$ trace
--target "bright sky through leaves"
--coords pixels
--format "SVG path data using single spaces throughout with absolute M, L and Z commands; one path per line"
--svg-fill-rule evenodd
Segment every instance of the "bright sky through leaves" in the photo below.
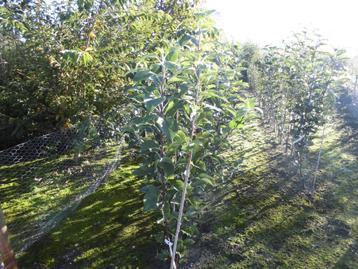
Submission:
M 340 48 L 345 48 L 352 55 L 358 55 L 358 0 L 206 0 L 205 7 L 216 10 L 215 18 L 219 27 L 224 29 L 228 37 L 242 42 L 247 41 L 251 41 L 263 45 L 270 43 L 278 44 L 284 39 L 288 37 L 294 31 L 299 31 L 305 28 L 311 30 L 316 30 L 333 45 Z

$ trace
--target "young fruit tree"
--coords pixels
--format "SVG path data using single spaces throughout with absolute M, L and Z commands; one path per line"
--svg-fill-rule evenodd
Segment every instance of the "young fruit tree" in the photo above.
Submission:
M 163 233 L 158 236 L 158 241 L 164 242 L 168 245 L 170 256 L 170 268 L 177 268 L 180 256 L 177 250 L 183 250 L 190 243 L 197 232 L 195 219 L 198 215 L 210 188 L 219 183 L 215 179 L 222 163 L 219 156 L 225 146 L 224 142 L 233 129 L 242 126 L 245 116 L 237 93 L 239 82 L 240 70 L 239 65 L 228 65 L 227 59 L 233 55 L 221 43 L 222 50 L 216 49 L 221 46 L 214 41 L 215 31 L 199 29 L 195 34 L 190 36 L 186 35 L 177 43 L 165 50 L 160 48 L 157 54 L 146 55 L 138 66 L 134 76 L 135 85 L 131 92 L 133 100 L 139 105 L 135 112 L 136 116 L 133 120 L 130 130 L 136 137 L 140 150 L 140 159 L 141 165 L 136 172 L 137 176 L 146 177 L 149 183 L 142 188 L 144 195 L 144 210 L 160 210 L 161 217 L 158 223 L 162 224 Z M 179 240 L 181 234 L 183 234 L 183 240 Z M 167 254 L 163 254 L 164 259 Z

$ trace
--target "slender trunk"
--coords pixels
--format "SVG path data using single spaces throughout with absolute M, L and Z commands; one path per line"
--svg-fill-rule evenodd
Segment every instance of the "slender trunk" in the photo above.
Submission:
M 292 157 L 293 156 L 295 152 L 295 148 L 293 143 L 294 141 L 294 134 L 291 134 L 289 137 L 290 142 L 289 143 L 291 147 L 290 150 L 290 157 Z M 293 123 L 290 125 L 290 129 L 291 133 L 293 131 L 295 127 L 295 123 Z
M 173 246 L 170 269 L 176 268 L 175 262 L 175 258 L 176 254 L 178 240 L 181 227 L 185 203 L 187 190 L 189 184 L 189 180 L 192 166 L 192 160 L 193 150 L 191 149 L 188 156 L 186 167 L 184 174 L 184 186 L 181 198 L 179 209 L 179 215 L 178 215 L 176 231 Z M 189 142 L 189 144 L 191 144 L 195 135 L 196 129 L 195 122 L 196 120 L 196 116 L 194 116 L 191 123 L 191 134 Z
M 286 144 L 285 148 L 285 152 L 288 158 L 288 150 L 290 138 L 291 128 L 292 124 L 290 122 L 288 125 L 285 142 Z M 291 118 L 290 116 L 290 120 L 291 122 Z
M 5 266 L 5 269 L 18 269 L 17 264 L 15 258 L 14 252 L 11 248 L 9 243 L 8 236 L 7 227 L 5 223 L 5 218 L 3 213 L 1 209 L 0 210 L 0 253 Z
M 182 221 L 184 210 L 185 203 L 186 199 L 187 190 L 189 183 L 190 174 L 191 174 L 192 165 L 193 149 L 191 148 L 189 152 L 185 170 L 184 175 L 184 185 L 183 189 L 180 203 L 176 229 L 171 256 L 170 269 L 176 269 L 176 260 L 175 262 L 178 241 L 181 228 Z M 197 111 L 190 116 L 191 122 L 191 129 L 189 141 L 188 145 L 192 144 L 196 133 L 196 121 L 198 117 Z M 195 103 L 198 104 L 199 100 L 200 93 L 201 87 L 200 80 L 199 76 L 195 75 L 197 80 L 195 90 L 196 90 L 195 95 Z M 201 38 L 199 35 L 199 43 L 197 48 L 200 52 L 200 46 Z
M 282 142 L 285 131 L 286 114 L 286 109 L 284 109 L 284 114 L 280 123 L 280 130 L 279 139 L 279 143 L 281 146 L 283 142 Z
M 302 180 L 303 173 L 302 175 L 302 160 L 303 162 L 302 154 L 299 150 L 298 152 L 298 156 L 299 168 L 299 175 Z
M 173 246 L 173 250 L 172 254 L 171 261 L 170 269 L 176 268 L 175 261 L 177 246 L 180 231 L 181 227 L 185 203 L 187 190 L 189 180 L 191 169 L 192 155 L 192 151 L 190 151 L 186 167 L 184 181 L 184 185 L 183 192 L 181 198 L 179 212 L 177 223 L 176 231 Z
M 312 182 L 312 186 L 311 190 L 312 192 L 315 191 L 315 188 L 317 176 L 320 163 L 320 161 L 323 149 L 323 144 L 325 133 L 325 126 L 323 126 L 323 128 L 321 136 L 320 147 L 318 156 L 314 173 L 314 177 Z
M 161 193 L 162 197 L 162 201 L 166 201 L 167 191 L 167 181 L 165 177 L 164 170 L 160 168 L 159 171 L 159 177 L 162 187 Z M 165 235 L 169 234 L 170 229 L 169 226 L 169 222 L 165 213 L 165 203 L 163 203 L 160 210 L 162 214 L 164 226 L 164 233 Z M 162 73 L 163 81 L 159 88 L 160 93 L 161 97 L 165 97 L 164 96 L 166 85 L 166 69 L 165 65 L 162 65 Z M 159 133 L 159 143 L 160 151 L 159 153 L 161 158 L 164 158 L 166 154 L 165 153 L 164 144 L 165 146 L 165 139 L 162 133 Z M 156 112 L 156 113 L 159 117 L 164 118 L 164 112 L 165 108 L 163 103 L 161 103 L 158 108 Z M 175 205 L 173 205 L 173 210 L 175 210 Z

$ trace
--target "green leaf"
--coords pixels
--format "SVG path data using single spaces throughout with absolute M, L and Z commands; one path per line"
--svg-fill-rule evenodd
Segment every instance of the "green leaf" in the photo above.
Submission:
M 175 134 L 175 135 L 173 139 L 174 143 L 184 145 L 188 142 L 189 138 L 185 133 L 184 131 L 180 130 Z
M 203 145 L 201 141 L 195 140 L 194 140 L 191 145 L 188 146 L 192 146 L 193 152 L 193 158 L 192 156 L 193 161 L 197 161 L 197 160 L 204 155 L 202 155 L 203 149 Z
M 170 78 L 168 81 L 170 83 L 174 83 L 181 82 L 185 81 L 183 79 L 175 76 L 171 77 Z
M 147 70 L 144 70 L 140 71 L 136 72 L 136 73 L 133 79 L 135 81 L 142 81 L 147 79 L 153 75 L 153 73 L 151 71 Z
M 210 176 L 204 173 L 201 173 L 198 178 L 198 181 L 206 185 L 209 185 L 214 186 L 214 182 L 213 184 L 214 179 Z
M 62 51 L 63 57 L 64 59 L 72 63 L 76 63 L 79 57 L 79 53 L 75 50 L 64 50 Z
M 245 118 L 242 117 L 234 119 L 229 122 L 229 128 L 233 129 L 238 128 L 240 128 L 244 126 L 244 119 Z
M 167 114 L 175 105 L 174 101 L 170 101 L 166 107 L 164 113 Z
M 148 98 L 144 99 L 144 104 L 146 109 L 150 112 L 151 112 L 159 105 L 163 102 L 164 102 L 165 99 L 161 97 L 159 98 Z
M 233 121 L 232 119 L 229 123 L 229 127 L 232 129 L 236 128 L 237 127 L 237 123 L 235 119 Z
M 175 120 L 168 118 L 164 119 L 160 117 L 159 117 L 157 121 L 157 123 L 159 126 L 159 127 L 165 136 L 168 140 L 168 141 L 172 142 L 173 136 L 174 136 L 176 131 L 177 131 L 177 124 Z
M 157 209 L 157 204 L 160 192 L 158 187 L 151 185 L 147 185 L 143 187 L 142 187 L 141 191 L 145 194 L 144 197 L 143 201 L 144 203 L 144 211 L 148 211 Z
M 236 111 L 230 107 L 228 106 L 224 106 L 225 113 L 232 116 L 232 117 L 236 117 L 237 115 Z
M 248 109 L 253 109 L 255 106 L 255 100 L 254 98 L 251 98 L 247 99 L 247 100 L 245 104 Z
M 147 150 L 151 151 L 157 149 L 159 149 L 159 143 L 154 140 L 145 140 L 141 145 L 141 150 L 143 151 L 147 151 Z
M 181 99 L 180 101 L 176 99 L 174 102 L 173 100 L 169 102 L 164 112 L 167 116 L 167 114 L 171 116 L 173 116 L 176 111 L 180 108 L 181 108 L 184 102 Z
M 174 63 L 169 61 L 165 61 L 165 63 L 164 63 L 166 68 L 171 71 L 173 71 L 177 69 L 178 69 L 178 65 Z
M 132 123 L 136 125 L 141 125 L 152 124 L 157 120 L 157 116 L 152 114 L 148 115 L 147 115 L 143 117 L 137 117 L 132 120 Z
M 166 56 L 166 60 L 172 62 L 172 61 L 176 61 L 178 59 L 179 51 L 175 48 L 170 48 L 170 50 L 168 54 Z
M 93 61 L 93 57 L 90 53 L 86 52 L 84 52 L 83 51 L 82 56 L 81 58 L 82 64 L 87 65 L 89 63 Z
M 203 95 L 204 99 L 213 98 L 217 98 L 224 101 L 224 102 L 228 102 L 228 101 L 225 97 L 218 95 L 216 91 L 214 90 L 207 90 L 202 93 L 202 97 Z
M 219 112 L 223 111 L 219 108 L 215 106 L 205 103 L 204 106 L 209 109 L 212 110 Z
M 166 119 L 164 122 L 163 127 L 163 131 L 169 141 L 172 142 L 172 139 L 175 134 L 175 133 L 177 130 L 177 122 L 175 120 L 171 119 Z
M 0 15 L 3 17 L 8 16 L 10 14 L 8 9 L 2 6 L 0 6 Z
M 169 176 L 174 174 L 174 166 L 171 159 L 167 157 L 163 157 L 165 158 L 161 158 L 158 164 L 159 167 L 162 168 L 166 176 Z
M 184 182 L 181 180 L 175 180 L 174 185 L 178 190 L 182 191 L 184 188 Z

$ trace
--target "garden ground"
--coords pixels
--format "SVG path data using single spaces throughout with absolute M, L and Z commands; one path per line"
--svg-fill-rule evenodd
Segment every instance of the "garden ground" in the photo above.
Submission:
M 244 142 L 240 136 L 233 137 L 230 158 L 242 158 L 242 173 L 235 181 L 235 185 L 221 202 L 215 206 L 214 210 L 204 216 L 199 227 L 201 233 L 200 238 L 187 253 L 187 268 L 354 268 L 358 267 L 358 122 L 355 117 L 355 107 L 350 98 L 341 99 L 342 103 L 339 107 L 334 123 L 327 122 L 326 133 L 321 164 L 319 172 L 317 194 L 307 195 L 302 190 L 302 180 L 293 174 L 291 165 L 286 162 L 284 157 L 271 141 L 269 133 L 257 132 Z M 154 258 L 156 251 L 154 236 L 156 231 L 154 215 L 143 212 L 141 187 L 143 182 L 131 174 L 136 165 L 130 158 L 125 158 L 119 167 L 96 192 L 85 198 L 77 210 L 69 215 L 53 230 L 27 250 L 19 259 L 20 268 L 160 268 Z M 312 159 L 306 165 L 307 170 L 312 172 L 319 149 L 319 136 L 311 148 Z M 31 211 L 30 205 L 23 204 L 23 210 Z

